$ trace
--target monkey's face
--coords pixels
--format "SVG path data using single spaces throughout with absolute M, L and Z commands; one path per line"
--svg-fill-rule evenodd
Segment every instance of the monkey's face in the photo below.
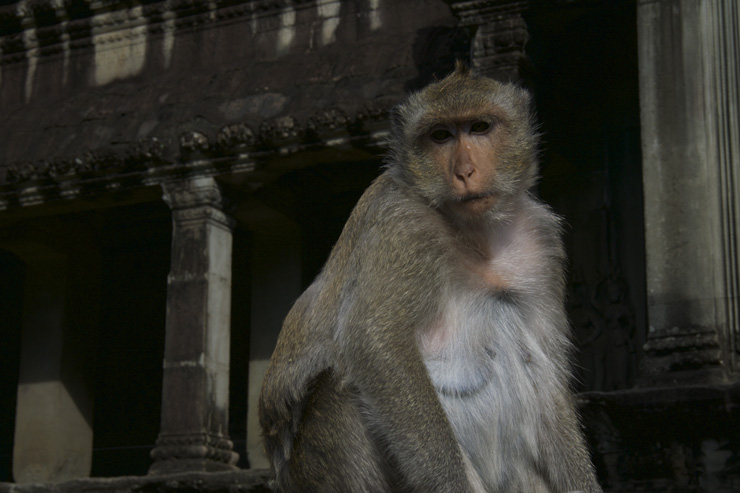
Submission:
M 446 189 L 441 191 L 444 198 L 442 205 L 457 215 L 479 215 L 489 210 L 496 205 L 507 191 L 502 185 L 500 176 L 503 170 L 499 168 L 500 146 L 503 131 L 497 118 L 493 115 L 481 114 L 447 121 L 434 124 L 422 138 L 422 147 L 429 156 L 430 162 L 434 167 L 431 173 L 441 176 Z
M 505 211 L 511 198 L 531 187 L 536 175 L 536 157 L 537 137 L 529 110 L 529 94 L 516 86 L 473 75 L 462 66 L 449 76 L 410 96 L 406 103 L 399 107 L 394 124 L 392 169 L 396 167 L 400 176 L 433 206 L 462 219 L 475 219 L 484 214 Z

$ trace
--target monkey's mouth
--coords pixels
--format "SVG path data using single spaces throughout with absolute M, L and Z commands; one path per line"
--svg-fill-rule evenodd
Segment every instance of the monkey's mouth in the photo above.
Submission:
M 494 194 L 489 192 L 486 193 L 470 194 L 458 198 L 460 203 L 467 203 L 476 201 L 484 199 L 493 198 Z
M 466 215 L 472 214 L 472 215 L 476 216 L 490 209 L 496 201 L 497 194 L 489 192 L 485 192 L 483 193 L 471 193 L 461 196 L 456 197 L 453 203 L 453 208 L 457 209 L 459 213 Z

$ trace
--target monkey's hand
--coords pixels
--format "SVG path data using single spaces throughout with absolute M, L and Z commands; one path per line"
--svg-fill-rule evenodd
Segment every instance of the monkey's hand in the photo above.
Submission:
M 284 398 L 287 394 L 282 393 L 276 387 L 268 372 L 262 391 L 259 404 L 259 416 L 266 453 L 271 460 L 278 474 L 289 459 L 294 431 L 293 419 L 296 401 Z

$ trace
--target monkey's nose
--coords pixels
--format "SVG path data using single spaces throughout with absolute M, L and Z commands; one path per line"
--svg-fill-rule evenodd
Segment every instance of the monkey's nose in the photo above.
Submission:
M 454 171 L 454 175 L 456 179 L 468 188 L 474 178 L 476 171 L 475 167 L 468 162 L 463 162 L 457 164 Z

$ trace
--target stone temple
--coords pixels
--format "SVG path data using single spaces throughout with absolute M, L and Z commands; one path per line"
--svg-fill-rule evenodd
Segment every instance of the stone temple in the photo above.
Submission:
M 255 415 L 260 384 L 285 313 L 319 270 L 358 197 L 381 170 L 391 109 L 410 92 L 449 72 L 459 58 L 490 77 L 516 81 L 532 90 L 543 137 L 541 177 L 535 192 L 565 218 L 570 314 L 576 343 L 580 410 L 599 478 L 606 491 L 729 492 L 740 488 L 740 4 L 727 0 L 0 0 L 0 492 L 267 491 L 267 472 Z

